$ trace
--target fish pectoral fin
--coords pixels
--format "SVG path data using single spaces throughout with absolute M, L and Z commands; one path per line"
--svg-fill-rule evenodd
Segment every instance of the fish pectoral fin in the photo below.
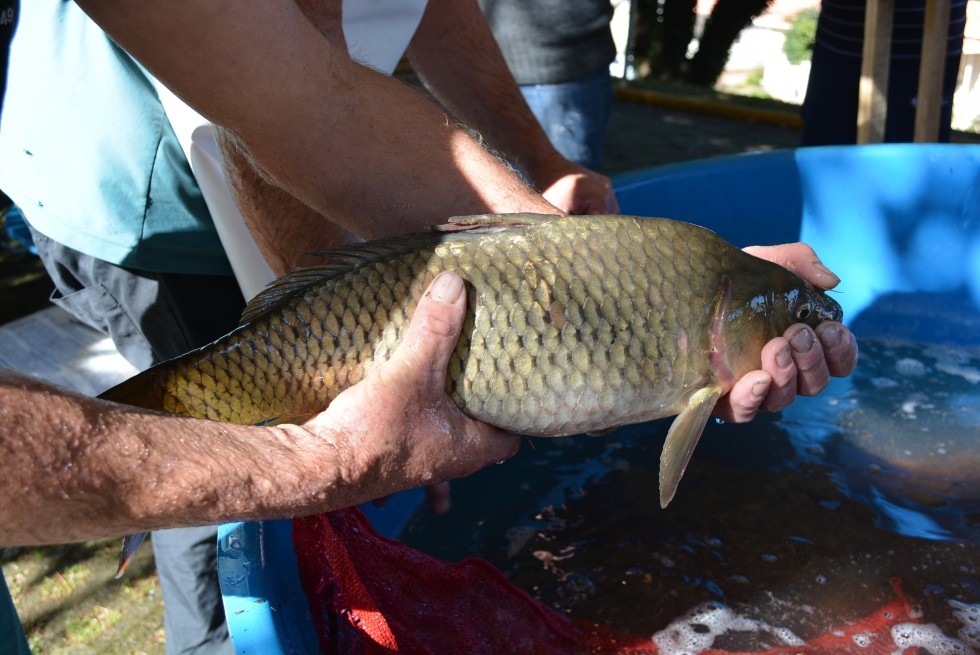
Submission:
M 125 536 L 122 549 L 120 555 L 119 562 L 115 578 L 119 579 L 122 575 L 138 549 L 149 535 L 148 531 Z
M 660 503 L 662 508 L 666 508 L 674 496 L 695 448 L 715 406 L 722 393 L 720 388 L 716 386 L 701 388 L 691 396 L 686 407 L 673 422 L 667 434 L 660 461 Z

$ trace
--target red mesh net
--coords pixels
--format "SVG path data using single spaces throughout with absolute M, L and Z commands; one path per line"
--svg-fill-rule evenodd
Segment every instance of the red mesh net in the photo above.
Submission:
M 293 537 L 299 564 L 299 574 L 314 617 L 321 652 L 340 655 L 407 653 L 417 655 L 528 653 L 546 655 L 590 653 L 598 655 L 659 653 L 651 638 L 616 634 L 614 627 L 577 624 L 512 585 L 490 563 L 472 557 L 456 564 L 442 561 L 377 534 L 360 511 L 352 508 L 334 513 L 298 519 L 293 522 Z M 893 586 L 897 597 L 886 606 L 850 624 L 835 629 L 803 645 L 760 651 L 764 655 L 843 655 L 858 651 L 866 655 L 882 655 L 898 651 L 891 634 L 893 626 L 912 621 L 911 610 L 896 581 Z M 729 651 L 707 649 L 703 655 L 740 655 Z M 915 653 L 918 649 L 909 649 L 903 655 Z

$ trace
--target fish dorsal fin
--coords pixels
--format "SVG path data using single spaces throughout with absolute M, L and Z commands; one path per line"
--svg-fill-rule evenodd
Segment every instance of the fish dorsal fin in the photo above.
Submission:
M 296 294 L 304 291 L 319 282 L 344 272 L 335 266 L 324 266 L 299 269 L 290 272 L 274 280 L 264 289 L 248 302 L 241 316 L 240 324 L 244 325 L 255 320 L 279 307 Z
M 419 249 L 433 246 L 439 243 L 504 232 L 553 220 L 559 216 L 539 214 L 501 214 L 452 217 L 447 224 L 434 226 L 424 232 L 345 246 L 318 253 L 324 260 L 324 264 L 294 270 L 274 280 L 248 303 L 241 317 L 241 324 L 250 322 L 282 306 L 286 301 L 310 288 L 370 263 L 381 261 Z
M 550 222 L 562 217 L 558 215 L 529 213 L 516 213 L 512 214 L 490 214 L 452 217 L 447 224 L 435 226 L 429 229 L 443 233 L 457 233 L 464 232 L 472 234 L 486 234 L 503 232 L 517 228 L 532 226 Z
M 241 317 L 241 324 L 250 322 L 280 307 L 290 299 L 312 287 L 345 274 L 362 266 L 436 244 L 444 240 L 444 236 L 431 232 L 426 232 L 358 244 L 349 245 L 318 253 L 324 260 L 323 264 L 293 270 L 274 280 L 248 303 Z

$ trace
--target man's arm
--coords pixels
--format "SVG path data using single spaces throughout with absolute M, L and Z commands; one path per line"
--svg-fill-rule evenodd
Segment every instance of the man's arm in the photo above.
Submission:
M 512 75 L 477 2 L 473 0 L 429 0 L 424 16 L 408 50 L 413 69 L 439 101 L 469 126 L 479 131 L 496 148 L 522 168 L 545 197 L 565 211 L 572 213 L 618 213 L 618 208 L 609 178 L 568 161 L 554 148 L 525 101 Z
M 225 126 L 247 145 L 250 157 L 280 185 L 310 207 L 363 239 L 409 232 L 456 215 L 471 213 L 556 212 L 555 207 L 528 187 L 433 104 L 407 86 L 353 62 L 343 47 L 318 32 L 291 0 L 148 0 L 138 3 L 115 0 L 77 0 L 112 37 L 186 101 L 216 123 Z M 840 328 L 843 341 L 824 351 L 819 342 L 805 353 L 791 352 L 792 363 L 783 367 L 775 355 L 763 361 L 764 378 L 750 373 L 736 384 L 721 414 L 748 421 L 761 407 L 779 409 L 798 393 L 816 393 L 826 385 L 828 371 L 843 375 L 852 371 L 858 352 L 851 334 Z M 785 352 L 786 342 L 777 341 L 769 352 Z
M 290 0 L 158 0 L 136 4 L 114 0 L 83 0 L 79 3 L 115 40 L 191 106 L 234 133 L 246 147 L 253 161 L 275 182 L 346 229 L 367 238 L 406 232 L 462 214 L 524 211 L 555 212 L 555 207 L 527 186 L 438 107 L 410 87 L 352 61 L 341 44 L 324 37 Z
M 465 308 L 464 286 L 458 276 L 445 274 L 437 278 L 419 304 L 402 347 L 366 379 L 338 396 L 327 410 L 302 426 L 254 427 L 213 422 L 144 411 L 74 394 L 0 369 L 0 459 L 5 465 L 0 481 L 0 546 L 41 544 L 93 539 L 164 528 L 298 516 L 346 507 L 404 489 L 466 475 L 487 464 L 511 457 L 519 444 L 518 438 L 465 417 L 444 392 L 446 369 L 462 325 Z

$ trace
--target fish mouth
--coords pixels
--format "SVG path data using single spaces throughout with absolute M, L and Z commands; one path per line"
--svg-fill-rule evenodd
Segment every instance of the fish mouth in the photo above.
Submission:
M 822 303 L 818 305 L 817 312 L 821 322 L 828 321 L 837 322 L 841 322 L 843 318 L 843 311 L 840 305 L 833 299 L 825 295 L 821 298 Z

